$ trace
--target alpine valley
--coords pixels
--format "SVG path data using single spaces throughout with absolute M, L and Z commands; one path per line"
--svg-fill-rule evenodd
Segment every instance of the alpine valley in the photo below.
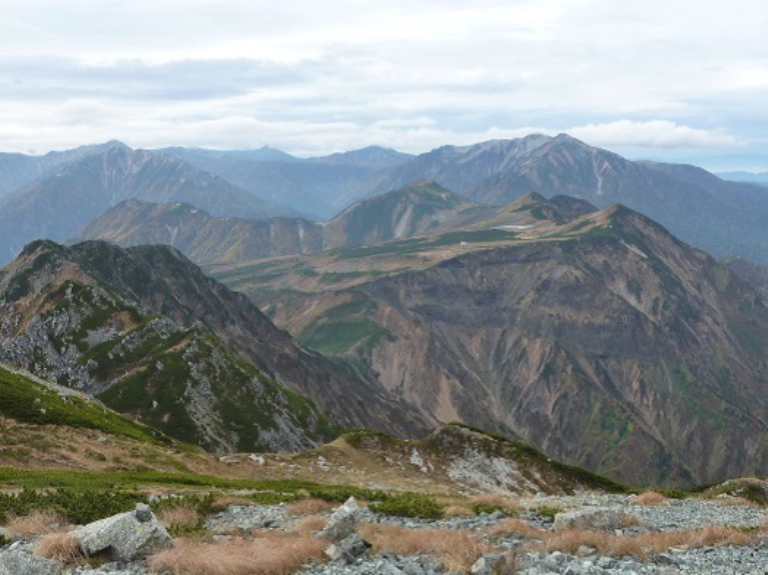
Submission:
M 679 487 L 768 472 L 768 312 L 761 256 L 768 244 L 763 224 L 768 208 L 764 187 L 726 181 L 692 166 L 633 162 L 566 136 L 536 136 L 439 149 L 416 157 L 377 147 L 305 160 L 268 148 L 244 153 L 195 149 L 132 150 L 118 141 L 40 156 L 4 155 L 0 163 L 6 176 L 0 208 L 0 251 L 14 258 L 0 272 L 2 362 L 86 394 L 173 437 L 217 452 L 307 449 L 327 441 L 344 428 L 372 428 L 402 437 L 419 437 L 456 421 L 525 441 L 550 456 L 631 484 Z M 719 261 L 700 248 L 733 257 Z M 312 217 L 337 212 L 325 222 Z

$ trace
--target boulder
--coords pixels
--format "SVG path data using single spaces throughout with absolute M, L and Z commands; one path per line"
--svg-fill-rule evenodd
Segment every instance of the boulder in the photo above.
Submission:
M 318 537 L 324 538 L 336 542 L 340 542 L 357 533 L 357 528 L 360 521 L 362 512 L 355 500 L 354 497 L 350 497 L 347 501 L 332 514 L 326 527 L 318 533 Z
M 58 562 L 37 557 L 29 553 L 19 550 L 5 550 L 0 555 L 0 575 L 63 575 L 65 566 Z
M 354 563 L 357 559 L 367 555 L 372 546 L 369 542 L 363 539 L 357 534 L 353 534 L 342 541 L 337 543 L 331 544 L 325 551 L 326 556 L 333 562 L 347 565 Z
M 158 550 L 169 546 L 172 538 L 146 505 L 138 504 L 136 511 L 129 512 L 113 516 L 87 525 L 77 529 L 75 533 L 83 553 L 87 556 L 106 551 L 111 560 L 121 562 L 130 562 L 144 558 Z
M 568 529 L 611 530 L 620 529 L 622 526 L 621 514 L 614 510 L 602 507 L 594 507 L 592 508 L 585 508 L 557 513 L 554 520 L 554 531 L 562 531 Z

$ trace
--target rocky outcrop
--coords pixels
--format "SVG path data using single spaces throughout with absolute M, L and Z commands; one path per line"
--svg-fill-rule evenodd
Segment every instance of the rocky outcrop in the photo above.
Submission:
M 159 550 L 171 546 L 171 537 L 146 504 L 139 504 L 135 511 L 128 512 L 103 519 L 77 529 L 75 535 L 83 552 L 87 557 L 103 552 L 107 554 L 112 561 L 126 563 L 145 558 Z

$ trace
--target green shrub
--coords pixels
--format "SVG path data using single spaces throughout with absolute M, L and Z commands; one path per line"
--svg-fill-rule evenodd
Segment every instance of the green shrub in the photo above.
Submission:
M 108 490 L 77 490 L 64 488 L 53 491 L 40 491 L 25 489 L 18 493 L 0 493 L 0 522 L 4 522 L 12 515 L 25 515 L 34 510 L 52 509 L 66 516 L 69 521 L 76 524 L 84 524 L 133 509 L 138 502 L 146 502 L 145 496 L 131 492 L 119 492 Z
M 413 493 L 403 493 L 389 496 L 382 501 L 373 504 L 369 507 L 374 512 L 392 516 L 407 517 L 429 519 L 437 519 L 443 516 L 444 507 L 437 503 L 432 497 L 425 495 Z

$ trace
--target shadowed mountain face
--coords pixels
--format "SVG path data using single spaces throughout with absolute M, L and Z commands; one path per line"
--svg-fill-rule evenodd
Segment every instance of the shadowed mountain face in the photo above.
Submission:
M 549 454 L 632 483 L 676 486 L 768 471 L 768 390 L 764 374 L 768 364 L 768 312 L 760 295 L 714 259 L 673 238 L 663 227 L 632 211 L 617 205 L 559 224 L 543 215 L 544 209 L 555 209 L 539 196 L 531 195 L 499 212 L 508 219 L 457 232 L 282 261 L 248 281 L 233 268 L 221 276 L 263 303 L 278 324 L 286 327 L 305 344 L 353 365 L 361 376 L 393 394 L 436 426 L 454 419 L 516 435 Z M 302 267 L 302 295 L 280 292 L 279 284 L 291 281 L 291 268 Z M 339 268 L 336 278 L 311 278 L 309 272 Z
M 142 150 L 135 151 L 119 144 L 114 144 L 65 165 L 6 197 L 0 204 L 0 264 L 13 258 L 27 242 L 41 238 L 60 240 L 68 239 L 93 218 L 128 197 L 158 201 L 187 201 L 216 215 L 234 215 L 258 219 L 291 212 L 259 199 L 220 178 L 201 171 L 172 157 Z
M 554 137 L 530 136 L 516 140 L 492 141 L 465 147 L 446 146 L 380 172 L 367 190 L 374 194 L 401 186 L 407 181 L 428 178 L 473 202 L 491 204 L 505 204 L 533 190 L 548 197 L 563 194 L 583 199 L 600 207 L 615 203 L 621 203 L 661 223 L 682 239 L 719 256 L 736 254 L 761 262 L 768 262 L 768 229 L 764 224 L 768 215 L 768 194 L 763 187 L 724 181 L 703 170 L 690 166 L 629 161 L 615 154 L 585 144 L 566 135 Z
M 327 437 L 327 425 L 304 395 L 311 397 L 336 426 L 359 427 L 363 424 L 404 434 L 417 434 L 425 429 L 417 418 L 407 417 L 387 393 L 362 385 L 349 371 L 297 346 L 286 332 L 279 330 L 251 302 L 208 277 L 173 248 L 158 246 L 124 249 L 102 242 L 86 242 L 67 248 L 46 240 L 28 245 L 19 258 L 0 272 L 0 306 L 2 319 L 0 360 L 23 368 L 54 381 L 96 393 L 111 406 L 134 414 L 177 437 L 190 433 L 199 443 L 220 449 L 299 448 Z

